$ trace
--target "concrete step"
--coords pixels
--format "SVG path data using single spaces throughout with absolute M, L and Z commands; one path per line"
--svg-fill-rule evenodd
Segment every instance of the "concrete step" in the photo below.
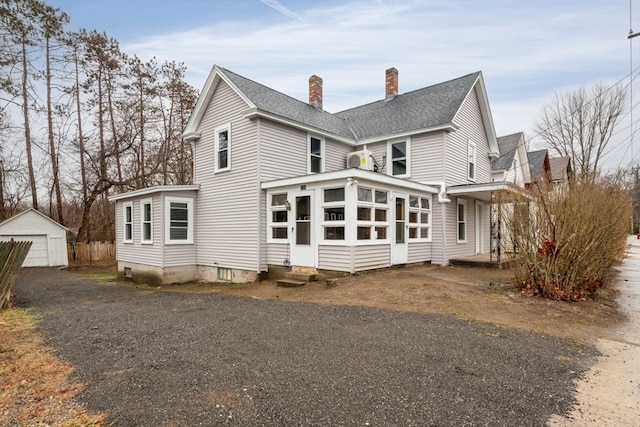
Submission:
M 316 273 L 309 273 L 297 272 L 291 271 L 293 272 L 289 272 L 285 273 L 285 278 L 288 279 L 309 282 L 314 282 L 318 280 L 318 274 Z
M 308 281 L 285 278 L 286 279 L 280 279 L 276 281 L 278 287 L 285 287 L 289 288 L 298 287 L 304 286 L 307 282 Z

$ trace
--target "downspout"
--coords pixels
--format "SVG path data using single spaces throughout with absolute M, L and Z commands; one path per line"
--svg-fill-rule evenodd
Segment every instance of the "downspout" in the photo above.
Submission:
M 440 190 L 438 194 L 438 201 L 441 205 L 442 236 L 442 246 L 441 250 L 442 258 L 442 265 L 448 265 L 447 253 L 446 224 L 446 204 L 451 202 L 446 193 L 446 183 L 443 181 L 437 181 L 433 182 L 422 182 L 422 184 L 433 186 L 438 186 Z

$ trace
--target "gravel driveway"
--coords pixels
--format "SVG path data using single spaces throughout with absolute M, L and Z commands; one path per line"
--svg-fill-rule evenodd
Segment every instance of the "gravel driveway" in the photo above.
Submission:
M 218 294 L 158 293 L 151 288 L 105 285 L 63 270 L 24 268 L 15 287 L 20 307 L 33 307 L 41 317 L 40 332 L 61 357 L 76 368 L 74 379 L 88 385 L 78 398 L 89 410 L 106 411 L 114 426 L 159 426 L 236 425 L 303 426 L 332 425 L 365 426 L 488 425 L 521 426 L 543 425 L 552 414 L 566 414 L 573 403 L 574 382 L 594 359 L 596 349 L 556 338 L 443 316 L 395 312 L 382 309 L 268 301 Z

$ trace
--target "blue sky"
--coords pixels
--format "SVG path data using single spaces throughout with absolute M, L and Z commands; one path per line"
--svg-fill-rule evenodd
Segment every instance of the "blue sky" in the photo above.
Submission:
M 523 130 L 536 148 L 533 124 L 543 106 L 553 100 L 555 93 L 582 86 L 590 88 L 597 83 L 629 83 L 630 53 L 629 30 L 640 31 L 640 0 L 632 0 L 631 21 L 629 0 L 345 0 L 47 0 L 48 4 L 63 9 L 71 18 L 70 29 L 95 29 L 117 39 L 126 53 L 146 59 L 155 56 L 159 61 L 172 60 L 185 63 L 188 68 L 187 81 L 200 90 L 212 66 L 216 64 L 306 102 L 309 76 L 317 74 L 324 80 L 324 109 L 334 112 L 384 98 L 384 71 L 393 66 L 399 70 L 399 88 L 401 93 L 427 86 L 481 70 L 484 76 L 497 134 L 503 135 Z M 615 136 L 606 159 L 608 168 L 628 165 L 631 156 L 630 127 L 627 117 Z M 633 40 L 634 69 L 640 66 L 640 37 Z M 639 160 L 640 143 L 634 140 L 634 159 Z M 633 88 L 640 98 L 640 88 Z

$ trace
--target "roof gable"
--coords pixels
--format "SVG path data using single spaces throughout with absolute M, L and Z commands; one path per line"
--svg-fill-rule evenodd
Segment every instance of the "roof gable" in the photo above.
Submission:
M 528 161 L 530 170 L 530 175 L 531 181 L 534 181 L 541 177 L 545 171 L 549 169 L 548 153 L 547 149 L 537 150 L 538 151 L 527 152 Z
M 22 212 L 9 218 L 4 221 L 0 223 L 0 227 L 15 221 L 19 218 L 24 217 L 31 215 L 32 216 L 36 215 L 36 218 L 40 218 L 55 225 L 63 230 L 68 231 L 68 229 L 59 223 L 33 208 L 29 208 Z

